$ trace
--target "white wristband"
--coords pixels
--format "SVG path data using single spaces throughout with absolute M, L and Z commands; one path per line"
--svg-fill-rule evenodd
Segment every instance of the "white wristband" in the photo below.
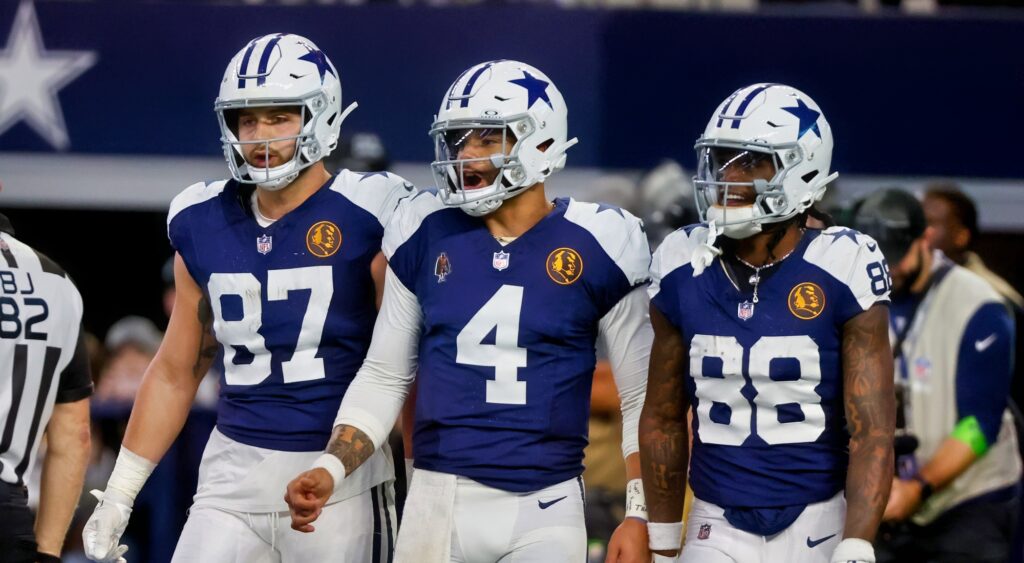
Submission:
M 865 540 L 857 538 L 848 538 L 842 540 L 837 546 L 831 558 L 831 563 L 876 563 L 875 555 L 873 547 L 871 543 Z
M 626 510 L 625 517 L 631 517 L 640 519 L 646 522 L 648 517 L 642 479 L 632 479 L 627 483 L 626 492 Z
M 649 548 L 653 551 L 672 551 L 680 549 L 682 542 L 683 521 L 670 523 L 648 522 Z
M 107 484 L 107 489 L 113 489 L 122 494 L 128 499 L 127 506 L 131 507 L 137 495 L 156 466 L 155 463 L 133 452 L 122 446 Z
M 346 475 L 346 468 L 338 457 L 332 454 L 326 453 L 317 458 L 312 467 L 325 469 L 332 477 L 334 482 L 333 491 L 337 493 Z

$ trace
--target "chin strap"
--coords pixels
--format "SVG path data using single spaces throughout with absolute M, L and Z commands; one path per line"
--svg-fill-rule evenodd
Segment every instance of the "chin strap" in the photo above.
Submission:
M 550 154 L 557 155 L 552 162 L 551 158 L 547 161 L 550 163 L 548 175 L 563 168 L 567 159 L 566 151 L 580 141 L 575 137 L 565 142 L 558 144 L 554 144 L 546 149 Z
M 691 258 L 691 264 L 693 267 L 693 277 L 697 277 L 703 272 L 706 267 L 710 266 L 714 259 L 722 254 L 722 250 L 714 244 L 721 230 L 717 226 L 715 221 L 710 221 L 706 228 L 700 227 L 694 230 L 693 235 L 698 243 L 697 249 L 696 247 Z
M 343 122 L 348 115 L 358 107 L 358 102 L 353 102 L 347 106 L 341 113 L 338 118 L 339 122 L 339 126 Z

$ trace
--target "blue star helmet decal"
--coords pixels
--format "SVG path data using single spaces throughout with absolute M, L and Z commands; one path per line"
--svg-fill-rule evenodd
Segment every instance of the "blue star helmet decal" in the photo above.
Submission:
M 311 51 L 298 59 L 316 64 L 318 70 L 321 82 L 322 83 L 327 72 L 337 77 L 323 52 L 318 49 L 314 49 L 306 47 Z
M 533 76 L 528 72 L 524 70 L 524 77 L 520 79 L 510 80 L 509 82 L 525 88 L 528 94 L 527 109 L 531 108 L 534 103 L 539 100 L 543 100 L 553 109 L 554 109 L 550 99 L 547 93 L 549 82 L 539 79 Z
M 821 114 L 808 106 L 799 97 L 796 101 L 798 106 L 783 108 L 782 109 L 792 114 L 798 118 L 799 122 L 799 130 L 798 139 L 802 138 L 808 131 L 812 131 L 821 139 L 821 133 L 817 123 L 818 118 Z
M 827 233 L 828 235 L 833 237 L 833 244 L 837 241 L 842 238 L 848 238 L 854 242 L 855 244 L 859 244 L 856 236 L 857 232 L 849 228 L 845 228 L 831 233 Z

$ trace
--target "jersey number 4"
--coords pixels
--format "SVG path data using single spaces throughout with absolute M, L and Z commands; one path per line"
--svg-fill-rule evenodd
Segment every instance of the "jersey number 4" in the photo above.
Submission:
M 486 382 L 486 403 L 526 405 L 526 382 L 517 380 L 517 369 L 527 367 L 527 349 L 518 346 L 519 327 L 523 298 L 523 286 L 503 285 L 475 314 L 457 336 L 457 363 L 467 365 L 493 367 L 495 371 L 495 379 Z M 493 331 L 495 344 L 482 343 Z
M 262 325 L 262 284 L 252 273 L 216 273 L 211 275 L 208 285 L 209 295 L 214 315 L 214 330 L 224 349 L 225 382 L 230 385 L 257 385 L 271 374 L 271 355 L 267 349 L 264 337 L 258 332 Z M 309 289 L 310 295 L 293 355 L 289 360 L 282 362 L 283 381 L 287 383 L 313 380 L 325 378 L 323 359 L 316 357 L 333 292 L 332 266 L 315 266 L 280 270 L 268 270 L 267 275 L 267 300 L 272 301 L 288 300 L 289 291 Z M 227 295 L 239 296 L 242 303 L 242 318 L 225 321 L 220 298 Z M 252 361 L 248 363 L 234 363 L 241 347 L 252 355 Z
M 690 346 L 690 371 L 696 386 L 698 426 L 698 435 L 703 443 L 739 446 L 753 433 L 753 424 L 756 420 L 756 434 L 770 445 L 812 442 L 825 430 L 825 416 L 820 397 L 815 390 L 822 378 L 818 346 L 809 336 L 764 336 L 750 347 L 747 373 L 757 394 L 750 401 L 740 393 L 746 383 L 742 368 L 744 348 L 734 337 L 695 335 Z M 769 377 L 771 361 L 779 359 L 796 360 L 800 370 L 796 379 L 776 380 Z M 720 359 L 722 376 L 705 376 L 703 372 L 705 358 Z M 716 422 L 710 418 L 713 407 L 724 412 L 728 406 L 728 423 Z M 792 420 L 785 422 L 779 420 L 784 416 Z

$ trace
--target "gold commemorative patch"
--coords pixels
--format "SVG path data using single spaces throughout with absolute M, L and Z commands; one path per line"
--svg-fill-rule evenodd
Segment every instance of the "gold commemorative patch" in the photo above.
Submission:
M 550 278 L 555 282 L 561 285 L 570 285 L 579 279 L 583 271 L 583 260 L 579 253 L 575 250 L 570 248 L 563 247 L 555 250 L 550 253 L 546 261 L 546 270 Z
M 819 316 L 825 308 L 826 300 L 824 291 L 816 284 L 809 282 L 803 282 L 794 286 L 789 295 L 788 300 L 789 308 L 793 315 L 802 320 L 810 320 Z
M 342 243 L 342 235 L 340 229 L 333 223 L 329 221 L 319 221 L 310 227 L 306 236 L 306 240 L 307 248 L 311 254 L 320 258 L 326 258 L 331 256 L 338 251 Z

